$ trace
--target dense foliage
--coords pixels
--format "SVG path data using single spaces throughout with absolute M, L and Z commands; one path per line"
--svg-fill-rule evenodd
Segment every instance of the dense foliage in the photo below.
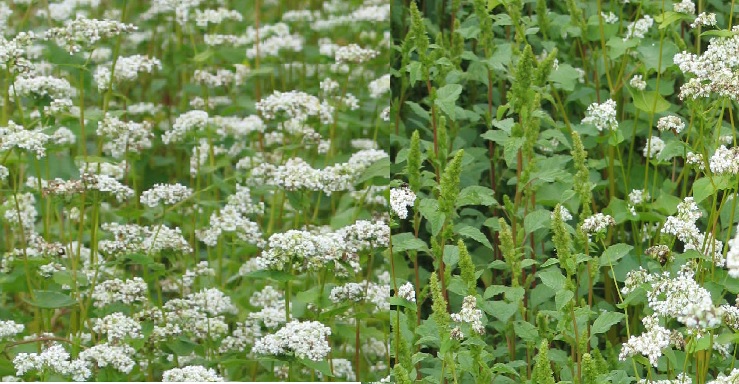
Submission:
M 393 1 L 393 19 L 391 173 L 393 297 L 390 301 L 395 382 L 484 383 L 739 383 L 739 369 L 735 369 L 739 323 L 739 249 L 737 195 L 739 188 L 739 156 L 734 113 L 739 95 L 739 39 L 733 1 L 587 1 L 455 0 Z

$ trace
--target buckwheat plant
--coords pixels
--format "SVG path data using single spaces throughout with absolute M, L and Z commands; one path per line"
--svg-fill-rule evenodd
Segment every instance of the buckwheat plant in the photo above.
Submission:
M 649 1 L 619 0 L 551 1 L 425 0 L 393 3 L 389 121 L 392 125 L 390 201 L 390 308 L 392 380 L 401 383 L 738 383 L 739 291 L 739 153 L 736 127 L 739 92 L 739 24 L 734 3 L 699 0 Z M 356 288 L 349 297 L 365 298 Z M 367 47 L 357 42 L 357 57 Z
M 390 241 L 389 143 L 390 133 L 390 4 L 388 0 L 122 1 L 0 1 L 0 310 L 0 377 L 5 381 L 385 381 L 392 372 L 389 319 L 393 260 L 386 251 Z M 412 194 L 403 201 L 414 211 Z

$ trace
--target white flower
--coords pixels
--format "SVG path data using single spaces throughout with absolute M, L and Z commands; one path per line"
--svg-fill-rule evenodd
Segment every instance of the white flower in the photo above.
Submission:
M 415 290 L 413 286 L 409 281 L 398 288 L 397 296 L 405 299 L 411 302 L 416 302 L 416 297 Z
M 481 310 L 477 309 L 476 298 L 473 296 L 465 296 L 462 307 L 459 313 L 455 313 L 451 314 L 451 319 L 456 322 L 461 323 L 466 323 L 470 324 L 473 330 L 477 333 L 481 335 L 485 333 L 485 327 L 482 322 L 483 315 Z
M 737 233 L 733 239 L 729 240 L 728 244 L 729 248 L 726 257 L 726 266 L 729 271 L 729 275 L 734 278 L 739 278 L 739 229 Z
M 618 127 L 618 122 L 616 118 L 616 102 L 610 99 L 601 104 L 595 103 L 591 104 L 587 109 L 586 116 L 582 121 L 583 124 L 590 124 L 595 126 L 599 131 L 608 130 L 616 130 Z
M 654 158 L 658 157 L 660 153 L 665 149 L 665 145 L 664 141 L 660 138 L 656 136 L 652 136 L 648 141 L 647 145 L 643 149 L 643 155 L 648 158 Z
M 407 187 L 400 188 L 395 188 L 391 189 L 390 194 L 390 201 L 391 209 L 397 214 L 400 219 L 406 219 L 408 214 L 407 207 L 413 207 L 415 203 L 416 197 L 415 193 Z
M 627 27 L 627 31 L 626 35 L 623 40 L 627 40 L 631 38 L 644 38 L 649 29 L 653 26 L 654 21 L 652 17 L 646 14 L 643 18 L 631 23 Z
M 661 133 L 668 130 L 672 130 L 679 135 L 683 130 L 685 128 L 685 124 L 680 117 L 673 115 L 669 115 L 659 119 L 657 124 L 657 128 Z
M 716 149 L 716 150 L 709 160 L 709 169 L 715 174 L 729 174 L 734 175 L 739 174 L 739 147 L 735 147 L 728 149 L 723 145 Z
M 652 315 L 644 318 L 642 321 L 647 331 L 639 336 L 631 336 L 627 342 L 623 344 L 622 349 L 619 355 L 619 360 L 625 360 L 627 357 L 639 354 L 646 356 L 654 367 L 656 367 L 658 358 L 662 355 L 662 350 L 670 345 L 670 331 L 658 324 L 657 316 Z
M 609 215 L 605 215 L 601 213 L 597 213 L 589 217 L 584 220 L 581 228 L 585 233 L 589 234 L 594 233 L 598 233 L 602 232 L 606 230 L 608 226 L 613 226 L 616 224 L 614 219 Z
M 225 380 L 222 377 L 218 375 L 214 369 L 201 366 L 188 366 L 181 368 L 175 368 L 168 370 L 163 373 L 162 380 L 164 382 L 221 382 Z
M 316 321 L 311 321 L 301 322 L 294 319 L 275 333 L 263 337 L 255 341 L 252 351 L 257 354 L 278 356 L 283 355 L 293 355 L 299 358 L 308 359 L 315 361 L 323 361 L 331 350 L 326 337 L 331 336 L 331 329 Z
M 75 20 L 67 22 L 64 27 L 54 28 L 47 30 L 45 35 L 46 39 L 54 39 L 59 45 L 65 47 L 71 54 L 81 51 L 81 45 L 92 47 L 102 38 L 107 38 L 115 36 L 125 32 L 131 32 L 136 30 L 135 26 L 131 24 L 125 24 L 117 21 L 109 20 L 104 20 L 88 19 L 79 15 Z
M 630 81 L 630 85 L 634 88 L 638 90 L 643 90 L 647 87 L 646 81 L 642 80 L 642 75 L 636 75 L 632 77 Z
M 682 0 L 682 1 L 673 5 L 673 10 L 676 12 L 680 13 L 691 14 L 691 15 L 695 13 L 695 5 L 693 1 L 694 0 Z
M 143 192 L 140 198 L 141 203 L 153 208 L 158 206 L 159 204 L 170 205 L 174 205 L 188 199 L 192 194 L 192 190 L 189 188 L 180 184 L 156 184 L 148 190 Z
M 25 328 L 23 324 L 19 324 L 11 320 L 6 321 L 0 321 L 0 339 L 5 339 L 14 336 L 19 333 L 23 332 L 24 328 Z
M 703 12 L 699 14 L 691 25 L 690 24 L 691 28 L 695 28 L 699 26 L 714 26 L 717 24 L 716 15 L 715 13 L 709 13 Z

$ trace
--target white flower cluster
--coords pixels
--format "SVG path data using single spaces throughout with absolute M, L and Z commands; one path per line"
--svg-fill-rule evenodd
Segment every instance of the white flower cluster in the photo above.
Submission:
M 715 174 L 726 174 L 735 175 L 739 174 L 739 147 L 732 147 L 731 149 L 727 149 L 724 145 L 719 146 L 709 160 L 709 169 Z
M 669 115 L 659 119 L 657 124 L 657 128 L 660 132 L 664 132 L 670 130 L 671 130 L 677 134 L 679 134 L 685 129 L 685 124 L 681 118 L 675 115 Z
M 679 97 L 683 99 L 687 97 L 692 99 L 709 97 L 713 94 L 735 100 L 739 94 L 739 75 L 736 70 L 739 65 L 739 57 L 735 54 L 739 48 L 739 35 L 734 34 L 725 38 L 712 38 L 704 52 L 700 56 L 685 51 L 675 54 L 673 60 L 683 73 L 695 76 L 682 85 Z M 735 26 L 733 32 L 739 31 Z
M 652 26 L 655 20 L 649 15 L 645 15 L 644 18 L 638 20 L 631 23 L 627 26 L 627 31 L 626 35 L 623 40 L 625 41 L 631 38 L 644 38 L 646 34 Z
M 52 28 L 46 31 L 45 39 L 51 39 L 56 40 L 57 44 L 67 49 L 71 55 L 80 51 L 83 45 L 86 47 L 92 47 L 101 39 L 116 36 L 122 33 L 135 31 L 137 28 L 131 24 L 127 24 L 112 20 L 106 20 L 88 19 L 79 15 L 75 20 L 66 22 L 64 27 Z
M 10 120 L 7 127 L 0 127 L 0 151 L 8 151 L 14 148 L 25 150 L 35 153 L 36 157 L 41 158 L 46 155 L 46 143 L 50 140 L 50 136 L 45 133 L 40 129 L 36 129 L 28 130 L 21 126 Z
M 664 141 L 660 137 L 656 136 L 652 136 L 647 143 L 643 149 L 643 153 L 644 157 L 649 158 L 657 158 L 664 149 L 666 145 Z
M 23 324 L 19 324 L 11 320 L 5 321 L 0 321 L 0 339 L 5 339 L 16 335 L 22 332 L 25 328 Z
M 116 312 L 99 319 L 95 319 L 92 329 L 93 331 L 107 335 L 109 341 L 114 343 L 122 340 L 128 337 L 133 339 L 136 338 L 143 338 L 141 324 L 135 320 L 127 316 L 120 312 Z
M 642 75 L 634 75 L 630 80 L 629 84 L 634 88 L 638 90 L 642 90 L 646 89 L 647 83 L 643 80 Z
M 177 117 L 172 127 L 165 132 L 162 137 L 162 141 L 166 144 L 174 143 L 183 141 L 187 134 L 192 131 L 205 129 L 210 120 L 207 112 L 200 110 L 191 110 Z
M 178 183 L 176 184 L 156 184 L 151 188 L 145 191 L 141 194 L 140 201 L 142 204 L 153 208 L 159 206 L 160 204 L 169 205 L 174 205 L 188 199 L 192 194 L 192 190 L 189 188 Z
M 217 69 L 213 72 L 199 69 L 194 71 L 192 81 L 198 84 L 205 85 L 212 88 L 220 87 L 235 86 L 242 85 L 248 73 L 248 67 L 241 65 L 236 65 L 237 70 L 233 71 L 221 68 Z
M 601 16 L 602 16 L 604 22 L 608 24 L 613 24 L 618 23 L 619 19 L 617 15 L 616 15 L 612 12 L 610 12 L 606 14 L 605 12 L 601 12 Z
M 202 366 L 188 366 L 181 368 L 173 368 L 168 370 L 163 373 L 162 380 L 164 382 L 220 382 L 224 381 L 223 377 L 219 376 L 215 370 L 211 368 L 206 368 Z
M 264 287 L 261 291 L 255 292 L 250 299 L 249 303 L 253 306 L 261 309 L 260 311 L 249 313 L 249 319 L 251 320 L 264 323 L 264 326 L 271 329 L 277 327 L 286 322 L 284 293 L 269 285 Z
M 281 51 L 298 52 L 302 52 L 305 38 L 299 34 L 291 34 L 288 24 L 278 23 L 273 25 L 267 25 L 261 26 L 258 30 L 250 26 L 246 31 L 245 40 L 248 44 L 255 42 L 259 36 L 258 50 L 256 44 L 246 50 L 246 58 L 253 59 L 258 56 L 262 58 L 269 57 L 278 57 Z
M 53 99 L 66 100 L 72 102 L 68 99 L 76 94 L 76 89 L 72 88 L 70 83 L 65 79 L 52 76 L 20 76 L 16 78 L 9 91 L 18 96 L 30 96 L 43 97 L 48 96 Z
M 397 215 L 401 219 L 406 219 L 408 214 L 407 207 L 413 207 L 415 203 L 416 197 L 415 193 L 407 187 L 403 187 L 401 188 L 394 188 L 390 190 L 390 204 L 391 208 Z
M 692 197 L 687 197 L 677 207 L 678 212 L 676 216 L 669 216 L 661 230 L 662 233 L 674 235 L 685 244 L 685 250 L 696 250 L 711 258 L 716 266 L 722 267 L 726 263 L 722 253 L 723 243 L 719 240 L 715 239 L 711 234 L 705 234 L 700 231 L 696 224 L 697 220 L 703 215 Z
M 619 354 L 619 359 L 624 360 L 628 357 L 640 354 L 648 358 L 651 364 L 656 367 L 659 359 L 662 355 L 662 350 L 670 345 L 670 331 L 660 325 L 656 315 L 652 315 L 641 319 L 647 331 L 638 336 L 631 336 L 627 342 L 623 344 L 621 352 Z
M 348 44 L 350 45 L 339 47 L 335 52 L 335 61 L 338 63 L 348 63 L 361 64 L 369 61 L 378 56 L 379 52 L 372 49 L 366 49 L 354 44 Z
M 383 312 L 388 311 L 390 307 L 389 302 L 390 287 L 388 286 L 365 281 L 360 283 L 347 283 L 341 286 L 334 287 L 331 291 L 329 298 L 333 303 L 354 302 L 366 301 L 375 305 L 375 312 Z
M 28 233 L 34 232 L 34 226 L 38 213 L 35 207 L 36 200 L 33 194 L 29 192 L 13 196 L 12 196 L 2 204 L 5 222 L 12 225 L 20 225 Z
M 55 373 L 65 376 L 71 376 L 74 381 L 86 381 L 93 374 L 88 365 L 81 357 L 70 362 L 70 354 L 59 344 L 53 344 L 39 353 L 18 353 L 13 360 L 13 364 L 16 370 L 16 376 L 22 376 L 31 371 Z
M 276 332 L 265 336 L 255 341 L 252 352 L 257 354 L 278 356 L 282 355 L 293 356 L 304 359 L 309 359 L 315 361 L 323 361 L 331 350 L 327 337 L 331 335 L 331 329 L 316 321 L 311 321 L 301 322 L 294 319 Z
M 124 373 L 130 373 L 136 364 L 133 358 L 135 351 L 132 347 L 124 344 L 116 345 L 112 345 L 107 343 L 103 343 L 91 347 L 85 350 L 80 353 L 78 359 L 95 366 L 99 368 L 104 368 L 109 366 L 118 371 Z
M 99 66 L 94 75 L 94 79 L 97 84 L 98 90 L 103 91 L 109 89 L 111 84 L 134 81 L 142 73 L 152 73 L 156 70 L 162 70 L 162 64 L 160 60 L 155 58 L 151 58 L 141 55 L 135 55 L 131 56 L 118 58 L 115 64 L 115 70 L 113 74 L 108 66 Z
M 270 236 L 267 249 L 255 260 L 260 270 L 270 269 L 277 270 L 284 270 L 290 268 L 300 271 L 321 269 L 329 263 L 337 260 L 342 256 L 344 247 L 339 237 L 335 234 L 317 235 L 307 231 L 295 230 L 289 230 L 283 233 L 276 233 Z
M 451 319 L 458 323 L 467 323 L 472 327 L 473 331 L 481 335 L 485 333 L 485 327 L 482 322 L 483 316 L 482 311 L 477 308 L 476 298 L 470 295 L 465 297 L 460 312 L 451 314 Z M 457 330 L 455 333 L 463 337 L 461 330 Z
M 192 249 L 187 241 L 183 236 L 179 226 L 173 229 L 163 225 L 153 227 L 130 224 L 124 225 L 116 223 L 105 223 L 100 227 L 104 230 L 113 233 L 113 240 L 101 240 L 98 244 L 99 250 L 103 253 L 109 255 L 117 255 L 134 253 L 157 254 L 166 250 L 186 254 L 191 253 Z
M 322 191 L 328 195 L 334 192 L 343 191 L 350 191 L 354 189 L 355 180 L 373 163 L 388 156 L 386 152 L 379 150 L 362 150 L 352 155 L 350 159 L 345 163 L 334 164 L 323 169 L 314 169 L 304 160 L 300 158 L 291 158 L 283 165 L 277 166 L 267 163 L 258 164 L 252 171 L 250 181 L 251 185 L 270 185 L 289 190 L 295 190 L 304 189 L 314 191 Z
M 690 24 L 691 28 L 695 28 L 699 26 L 714 26 L 717 24 L 716 13 L 709 13 L 703 12 L 697 16 L 693 23 Z
M 599 233 L 604 232 L 609 226 L 613 226 L 616 224 L 614 219 L 610 215 L 606 215 L 601 213 L 597 213 L 585 219 L 581 227 L 582 231 L 588 234 Z
M 195 23 L 198 27 L 207 28 L 209 24 L 217 25 L 227 20 L 242 21 L 243 17 L 238 11 L 225 8 L 219 8 L 217 9 L 195 10 Z
M 125 122 L 116 117 L 106 113 L 105 117 L 98 123 L 97 134 L 104 138 L 103 151 L 117 159 L 122 159 L 129 153 L 137 153 L 145 149 L 150 149 L 152 146 L 151 138 L 153 137 L 152 131 L 152 125 L 148 122 L 138 123 L 130 121 Z
M 681 2 L 673 4 L 673 11 L 675 12 L 689 14 L 695 14 L 695 4 L 693 0 L 682 0 Z
M 92 297 L 95 300 L 94 305 L 98 308 L 114 303 L 119 302 L 126 304 L 132 304 L 137 301 L 146 303 L 148 295 L 148 287 L 145 281 L 139 277 L 135 277 L 131 279 L 123 281 L 119 279 L 106 280 L 95 286 Z
M 616 118 L 616 102 L 612 98 L 600 104 L 596 103 L 589 105 L 586 112 L 586 116 L 582 121 L 583 124 L 590 124 L 595 126 L 599 131 L 608 130 L 616 130 L 618 127 L 618 122 Z
M 651 197 L 649 193 L 645 190 L 640 190 L 634 189 L 628 194 L 629 203 L 633 205 L 640 205 L 649 202 Z
M 416 295 L 414 287 L 410 282 L 406 282 L 406 283 L 399 287 L 398 289 L 397 296 L 399 297 L 415 303 L 416 301 Z
M 333 121 L 334 108 L 316 97 L 307 93 L 293 90 L 289 92 L 284 92 L 276 91 L 268 97 L 264 98 L 256 103 L 256 108 L 266 120 L 273 120 L 283 113 L 287 118 L 305 122 L 309 117 L 315 117 L 319 118 L 323 124 L 331 124 Z
M 559 205 L 559 212 L 562 219 L 565 222 L 572 220 L 573 217 L 570 211 L 565 207 L 563 205 Z M 550 219 L 553 220 L 554 218 L 555 212 L 554 209 L 550 215 Z
M 265 243 L 260 229 L 258 224 L 248 218 L 249 214 L 261 214 L 264 208 L 263 202 L 256 204 L 252 201 L 249 188 L 241 185 L 237 185 L 237 192 L 228 197 L 227 204 L 222 208 L 220 212 L 215 212 L 210 215 L 209 227 L 196 231 L 196 235 L 199 240 L 212 247 L 217 245 L 219 239 L 224 233 L 229 234 L 235 234 L 239 240 L 262 247 Z

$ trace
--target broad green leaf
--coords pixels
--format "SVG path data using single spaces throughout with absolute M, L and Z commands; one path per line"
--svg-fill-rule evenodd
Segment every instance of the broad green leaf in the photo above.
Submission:
M 492 250 L 493 246 L 485 235 L 477 228 L 467 225 L 463 225 L 455 228 L 456 233 L 464 237 L 471 238 L 482 244 L 488 248 Z
M 605 250 L 601 256 L 600 261 L 600 266 L 606 266 L 611 264 L 616 264 L 618 260 L 619 260 L 625 256 L 634 248 L 632 245 L 621 243 L 610 246 Z
M 421 251 L 425 251 L 429 249 L 424 241 L 417 238 L 411 233 L 406 232 L 402 233 L 396 234 L 392 236 L 392 247 L 393 253 L 404 252 L 410 250 Z
M 658 113 L 666 111 L 670 106 L 671 104 L 655 91 L 642 91 L 634 90 L 632 93 L 633 103 L 635 107 L 645 112 L 652 113 Z
M 561 310 L 565 306 L 574 298 L 574 293 L 568 289 L 563 289 L 558 291 L 555 295 L 555 303 L 557 310 Z
M 538 275 L 541 280 L 543 284 L 555 291 L 563 289 L 566 279 L 566 278 L 558 268 L 554 267 L 551 267 L 544 270 L 538 272 Z
M 436 90 L 436 96 L 435 103 L 442 111 L 448 115 L 451 120 L 455 120 L 456 116 L 456 102 L 462 91 L 463 87 L 458 84 L 448 84 Z
M 53 309 L 67 307 L 77 305 L 77 301 L 68 295 L 54 291 L 38 290 L 34 290 L 34 299 L 28 303 L 39 308 Z
M 456 208 L 472 205 L 495 206 L 499 205 L 493 196 L 494 196 L 494 191 L 488 187 L 480 186 L 469 186 L 461 190 L 456 200 Z
M 432 235 L 436 236 L 440 231 L 444 223 L 445 219 L 445 214 L 439 211 L 438 205 L 438 201 L 434 199 L 421 199 L 418 205 L 418 209 L 422 216 L 427 219 L 431 226 L 432 230 Z
M 542 228 L 548 228 L 551 216 L 551 212 L 546 210 L 541 209 L 528 213 L 524 219 L 524 228 L 527 233 L 530 233 Z
M 612 326 L 620 322 L 626 316 L 622 313 L 618 312 L 602 312 L 599 316 L 593 323 L 591 327 L 591 334 L 593 335 L 607 332 Z

